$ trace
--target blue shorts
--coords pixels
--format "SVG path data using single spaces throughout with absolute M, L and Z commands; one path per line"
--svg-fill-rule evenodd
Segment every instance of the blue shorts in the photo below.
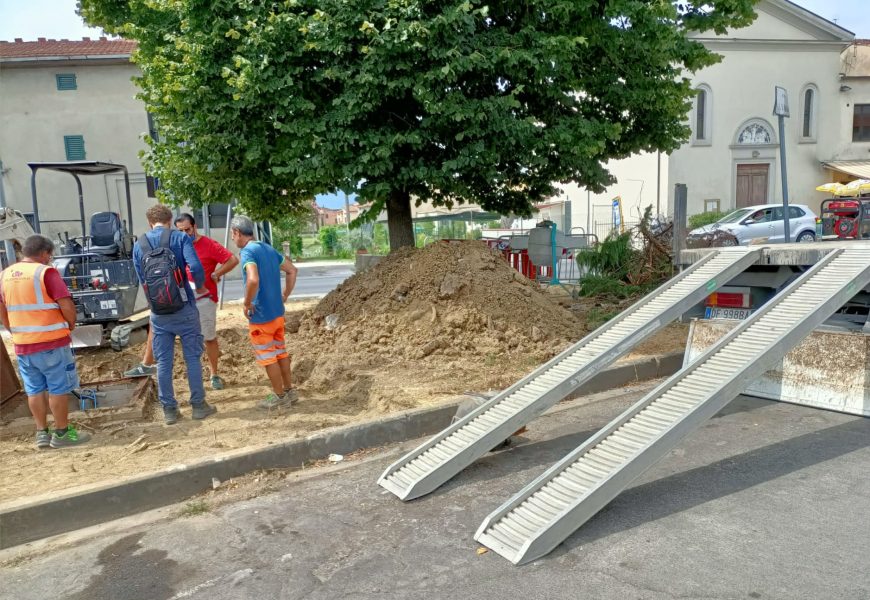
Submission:
M 71 347 L 68 346 L 25 355 L 18 355 L 18 368 L 27 396 L 34 396 L 47 390 L 52 395 L 61 395 L 66 394 L 79 387 L 79 380 Z

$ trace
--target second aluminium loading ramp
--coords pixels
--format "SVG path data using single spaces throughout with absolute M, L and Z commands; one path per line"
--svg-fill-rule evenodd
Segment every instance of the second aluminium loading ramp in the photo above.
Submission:
M 715 345 L 565 457 L 486 518 L 475 535 L 475 539 L 518 565 L 547 554 L 609 502 L 647 469 L 663 457 L 685 437 L 724 407 L 753 380 L 769 369 L 804 338 L 870 282 L 870 247 L 834 250 Z
M 548 362 L 423 444 L 387 468 L 377 483 L 403 500 L 413 499 L 431 492 L 503 441 L 542 412 L 561 400 L 651 334 L 676 319 L 711 293 L 742 272 L 761 257 L 762 248 L 725 248 L 714 251 Z

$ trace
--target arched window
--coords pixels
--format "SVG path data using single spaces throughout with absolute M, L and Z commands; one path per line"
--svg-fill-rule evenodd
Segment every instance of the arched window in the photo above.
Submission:
M 708 85 L 702 85 L 697 87 L 697 93 L 695 99 L 695 106 L 694 117 L 692 125 L 693 133 L 693 140 L 696 145 L 711 144 L 711 133 L 712 126 L 711 122 L 712 94 Z
M 818 112 L 818 95 L 817 88 L 813 85 L 809 85 L 804 88 L 800 97 L 801 103 L 801 133 L 800 135 L 801 141 L 815 141 L 817 128 L 816 119 Z
M 777 143 L 772 127 L 766 121 L 756 118 L 745 122 L 738 128 L 734 141 L 735 145 L 742 146 L 772 145 Z

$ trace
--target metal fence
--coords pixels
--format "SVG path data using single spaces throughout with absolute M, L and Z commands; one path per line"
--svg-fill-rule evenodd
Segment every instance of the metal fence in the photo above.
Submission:
M 594 221 L 592 225 L 592 232 L 602 241 L 613 233 L 619 233 L 620 231 L 628 231 L 640 224 L 640 220 L 625 220 L 621 227 L 617 226 L 612 222 L 602 222 Z

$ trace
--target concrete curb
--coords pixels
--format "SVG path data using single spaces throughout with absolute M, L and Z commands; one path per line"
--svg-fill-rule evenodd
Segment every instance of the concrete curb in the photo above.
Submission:
M 178 502 L 211 488 L 213 478 L 223 481 L 257 470 L 301 467 L 304 463 L 325 458 L 331 453 L 347 454 L 357 450 L 406 441 L 436 433 L 449 424 L 462 398 L 434 408 L 410 410 L 370 422 L 325 430 L 304 438 L 258 448 L 232 451 L 212 458 L 175 466 L 120 482 L 85 486 L 55 494 L 48 494 L 3 505 L 0 509 L 0 549 L 6 548 L 116 519 Z M 671 375 L 682 367 L 682 352 L 616 365 L 600 373 L 584 386 L 582 396 L 635 382 Z

